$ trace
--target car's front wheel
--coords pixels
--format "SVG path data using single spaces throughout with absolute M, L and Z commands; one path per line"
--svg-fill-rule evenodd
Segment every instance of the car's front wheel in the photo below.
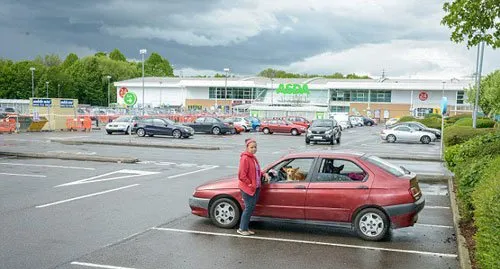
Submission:
M 111 131 L 106 131 L 108 135 L 110 135 L 114 132 Z
M 425 144 L 429 144 L 431 142 L 431 138 L 429 136 L 425 135 L 423 136 L 422 136 L 420 140 L 421 142 L 421 143 Z
M 306 138 L 305 141 L 306 144 L 310 144 L 310 139 Z
M 146 134 L 145 130 L 143 128 L 139 128 L 136 132 L 139 137 L 144 137 Z
M 396 137 L 393 135 L 388 135 L 387 137 L 387 141 L 390 143 L 392 143 L 396 142 Z
M 389 223 L 387 216 L 380 210 L 376 208 L 365 208 L 358 213 L 355 218 L 354 223 L 355 231 L 357 232 L 358 236 L 365 240 L 374 241 L 378 241 L 382 239 L 387 235 L 390 230 Z
M 297 136 L 299 134 L 297 130 L 298 129 L 293 129 L 292 128 L 291 133 L 293 136 Z
M 271 133 L 269 129 L 268 128 L 264 128 L 263 131 L 264 134 L 270 134 Z
M 180 130 L 174 130 L 172 134 L 174 138 L 178 138 L 177 139 L 181 138 L 181 134 L 182 135 Z
M 219 198 L 213 202 L 210 208 L 210 217 L 213 223 L 217 226 L 223 228 L 232 228 L 237 225 L 240 218 L 240 210 L 236 203 L 232 199 L 226 198 Z
M 213 127 L 212 132 L 215 136 L 216 135 L 220 134 L 220 130 L 221 131 L 219 127 Z

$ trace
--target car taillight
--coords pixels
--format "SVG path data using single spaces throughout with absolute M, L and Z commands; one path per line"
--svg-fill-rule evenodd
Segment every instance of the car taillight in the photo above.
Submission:
M 410 187 L 409 191 L 410 193 L 414 198 L 416 200 L 420 199 L 420 198 L 422 195 L 421 191 L 419 187 L 418 182 L 416 178 L 412 178 L 410 181 Z

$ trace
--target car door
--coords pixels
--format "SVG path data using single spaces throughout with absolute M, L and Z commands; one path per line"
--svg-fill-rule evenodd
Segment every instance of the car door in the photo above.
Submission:
M 281 133 L 286 133 L 288 127 L 286 122 L 282 120 L 277 120 L 277 123 L 276 132 Z
M 204 117 L 200 117 L 195 120 L 194 123 L 190 124 L 189 126 L 193 128 L 195 131 L 196 132 L 203 132 L 203 127 L 205 119 Z
M 275 165 L 268 170 L 272 174 L 270 182 L 262 184 L 260 196 L 254 212 L 255 216 L 305 220 L 305 215 L 304 208 L 305 204 L 307 189 L 311 172 L 315 162 L 316 158 L 294 158 L 284 160 Z M 299 168 L 299 171 L 305 175 L 305 180 L 287 181 L 287 176 L 283 169 L 287 167 Z
M 395 131 L 396 129 L 398 133 L 397 137 L 397 140 L 402 141 L 408 141 L 412 140 L 411 137 L 412 135 L 410 127 L 406 126 L 400 126 L 395 128 Z
M 216 119 L 207 117 L 205 120 L 203 127 L 203 132 L 209 133 L 211 132 L 214 125 L 217 124 L 217 120 Z
M 354 159 L 319 158 L 307 190 L 305 208 L 306 221 L 350 222 L 352 213 L 358 208 L 364 205 L 367 201 L 374 176 L 364 165 Z
M 143 120 L 141 124 L 145 130 L 147 134 L 150 134 L 154 132 L 154 128 L 153 121 L 152 119 L 147 119 Z

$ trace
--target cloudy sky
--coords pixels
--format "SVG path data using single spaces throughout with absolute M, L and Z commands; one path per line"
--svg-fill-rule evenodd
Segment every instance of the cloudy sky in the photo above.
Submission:
M 89 0 L 82 1 L 66 0 L 40 1 L 36 0 L 1 0 L 0 5 L 0 58 L 7 58 L 15 60 L 32 59 L 37 55 L 55 53 L 64 57 L 72 51 L 82 57 L 100 51 L 110 51 L 117 47 L 130 59 L 139 59 L 139 49 L 145 48 L 150 52 L 156 51 L 175 65 L 177 75 L 181 69 L 185 75 L 204 74 L 209 75 L 228 67 L 237 75 L 253 75 L 266 68 L 271 67 L 299 73 L 331 74 L 335 72 L 365 74 L 378 78 L 384 69 L 388 77 L 459 78 L 472 75 L 475 68 L 476 47 L 468 51 L 464 44 L 455 44 L 449 41 L 450 30 L 439 24 L 443 16 L 442 5 L 445 1 L 431 0 L 231 0 Z M 485 52 L 483 74 L 500 68 L 500 52 L 487 48 Z

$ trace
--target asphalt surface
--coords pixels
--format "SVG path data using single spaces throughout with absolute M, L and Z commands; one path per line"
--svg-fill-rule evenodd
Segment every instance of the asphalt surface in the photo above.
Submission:
M 419 216 L 418 225 L 409 228 L 394 230 L 390 240 L 379 242 L 365 242 L 348 230 L 265 222 L 252 222 L 251 227 L 258 233 L 253 237 L 240 237 L 232 230 L 217 228 L 206 219 L 191 215 L 187 202 L 196 186 L 207 181 L 236 173 L 239 154 L 245 137 L 254 137 L 259 143 L 258 158 L 264 165 L 289 152 L 307 150 L 352 150 L 388 154 L 395 151 L 399 154 L 434 156 L 439 153 L 439 142 L 430 145 L 381 143 L 378 137 L 379 127 L 344 130 L 341 145 L 305 145 L 304 136 L 247 134 L 228 136 L 195 135 L 193 139 L 179 140 L 164 137 L 138 138 L 132 135 L 132 139 L 153 140 L 157 143 L 179 143 L 221 145 L 226 148 L 218 151 L 145 148 L 97 145 L 67 145 L 49 142 L 51 138 L 76 139 L 111 139 L 119 141 L 129 138 L 122 135 L 105 136 L 104 131 L 89 133 L 37 133 L 0 136 L 1 150 L 48 152 L 68 152 L 85 155 L 132 156 L 142 160 L 135 164 L 108 163 L 39 159 L 1 158 L 0 166 L 0 268 L 270 268 L 458 268 L 457 249 L 446 182 L 420 183 L 427 204 Z M 414 162 L 398 160 L 394 162 L 418 173 L 442 174 L 447 172 L 439 162 Z

